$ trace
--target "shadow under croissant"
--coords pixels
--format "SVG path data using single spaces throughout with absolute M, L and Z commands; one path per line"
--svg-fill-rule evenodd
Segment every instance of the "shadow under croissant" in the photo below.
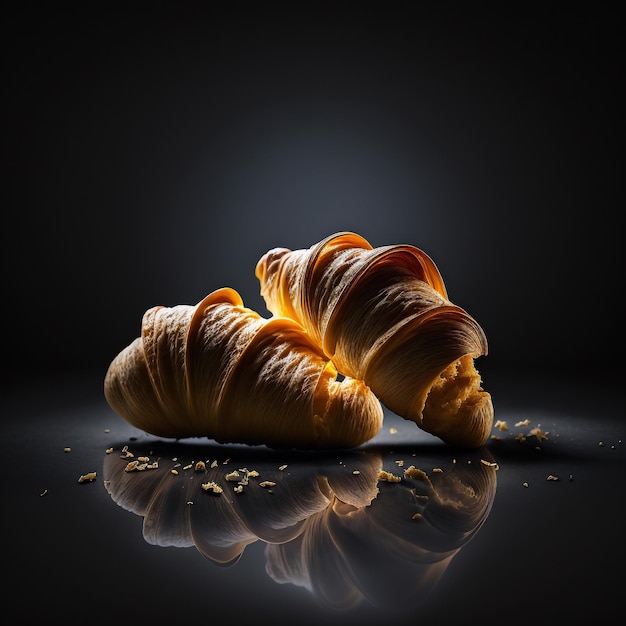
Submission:
M 148 543 L 160 546 L 194 547 L 216 565 L 233 566 L 250 543 L 265 541 L 266 571 L 276 583 L 289 583 L 306 588 L 322 605 L 335 610 L 347 610 L 366 602 L 378 608 L 401 610 L 419 605 L 434 588 L 454 556 L 475 535 L 489 515 L 496 490 L 496 470 L 488 462 L 454 463 L 446 470 L 422 471 L 418 466 L 400 467 L 392 460 L 389 468 L 377 448 L 338 453 L 279 451 L 264 448 L 252 451 L 222 446 L 198 446 L 190 451 L 184 444 L 157 441 L 150 444 L 133 444 L 105 455 L 103 466 L 104 484 L 113 501 L 121 507 L 143 517 L 143 537 Z M 485 449 L 477 451 L 477 459 L 491 458 Z

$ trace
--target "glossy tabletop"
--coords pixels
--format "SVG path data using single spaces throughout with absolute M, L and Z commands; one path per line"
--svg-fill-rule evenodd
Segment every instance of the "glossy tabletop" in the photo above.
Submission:
M 388 411 L 380 434 L 358 449 L 342 452 L 300 452 L 239 445 L 221 445 L 206 439 L 171 441 L 153 437 L 128 425 L 108 407 L 102 396 L 101 380 L 89 379 L 19 387 L 5 393 L 2 408 L 4 540 L 10 559 L 5 605 L 14 605 L 21 624 L 54 618 L 66 624 L 173 623 L 266 624 L 548 624 L 564 618 L 571 624 L 606 623 L 621 609 L 621 589 L 616 576 L 624 561 L 622 505 L 626 473 L 623 411 L 614 389 L 504 378 L 491 384 L 497 423 L 487 444 L 476 451 L 452 448 Z

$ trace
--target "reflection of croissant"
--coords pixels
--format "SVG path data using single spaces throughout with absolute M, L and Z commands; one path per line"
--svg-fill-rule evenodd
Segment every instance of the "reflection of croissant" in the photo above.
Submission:
M 450 444 L 476 448 L 485 442 L 491 430 L 493 419 L 493 407 L 490 395 L 481 388 L 481 379 L 474 366 L 474 358 L 487 353 L 487 342 L 481 327 L 469 314 L 448 300 L 443 281 L 435 264 L 424 252 L 408 244 L 374 248 L 363 238 L 353 233 L 338 233 L 327 238 L 308 249 L 292 251 L 284 248 L 271 249 L 259 261 L 255 270 L 267 308 L 273 315 L 290 317 L 301 323 L 341 373 L 364 381 L 388 408 Z
M 336 369 L 297 323 L 289 319 L 265 319 L 244 306 L 238 292 L 225 287 L 210 294 L 196 306 L 154 307 L 144 313 L 141 334 L 112 361 L 105 378 L 105 396 L 110 406 L 135 427 L 160 436 L 178 438 L 194 436 L 207 436 L 219 442 L 237 442 L 281 447 L 324 448 L 357 446 L 374 436 L 382 425 L 383 413 L 380 403 L 363 382 L 349 378 L 338 382 Z
M 143 537 L 148 543 L 161 546 L 193 547 L 217 565 L 234 565 L 248 546 L 258 540 L 265 541 L 266 571 L 276 583 L 289 583 L 306 588 L 323 604 L 337 610 L 354 609 L 365 600 L 373 606 L 400 611 L 419 605 L 439 580 L 453 558 L 475 536 L 489 515 L 496 492 L 496 471 L 490 462 L 459 463 L 429 475 L 411 466 L 395 481 L 381 481 L 381 476 L 398 470 L 397 461 L 384 463 L 381 453 L 372 449 L 328 454 L 232 448 L 227 461 L 209 461 L 223 453 L 218 446 L 182 446 L 168 441 L 133 445 L 125 454 L 106 454 L 103 463 L 104 485 L 115 504 L 143 518 Z M 202 487 L 208 482 L 224 489 L 218 496 Z M 189 461 L 189 453 L 197 455 L 195 461 Z M 198 469 L 198 458 L 206 459 Z
M 400 612 L 420 604 L 435 587 L 454 557 L 477 533 L 489 515 L 496 492 L 496 470 L 482 463 L 459 464 L 441 474 L 434 474 L 432 482 L 425 473 L 417 472 L 415 478 L 405 477 L 399 484 L 381 483 L 378 495 L 369 506 L 351 510 L 336 504 L 310 518 L 300 534 L 289 542 L 267 544 L 266 549 L 267 571 L 276 582 L 295 584 L 307 588 L 323 603 L 336 609 L 346 609 L 357 605 L 364 599 L 374 606 Z
M 201 458 L 214 457 L 221 452 L 216 446 L 184 446 L 170 442 L 152 442 L 148 445 L 136 444 L 124 454 L 106 454 L 103 463 L 104 485 L 114 502 L 126 510 L 143 517 L 142 534 L 148 543 L 159 546 L 196 547 L 201 554 L 216 564 L 233 565 L 238 561 L 247 546 L 259 540 L 272 544 L 282 544 L 291 541 L 303 532 L 311 516 L 324 511 L 338 498 L 350 509 L 367 507 L 378 494 L 377 476 L 382 467 L 380 454 L 368 451 L 342 451 L 341 458 L 317 452 L 309 457 L 302 451 L 254 450 L 250 452 L 233 446 L 226 461 L 214 462 L 206 461 L 200 470 L 196 469 L 197 460 L 191 461 L 188 456 L 192 451 Z M 213 483 L 224 489 L 219 497 L 203 490 L 202 484 Z M 260 485 L 266 481 L 276 484 L 271 493 Z M 133 462 L 142 457 L 141 464 Z

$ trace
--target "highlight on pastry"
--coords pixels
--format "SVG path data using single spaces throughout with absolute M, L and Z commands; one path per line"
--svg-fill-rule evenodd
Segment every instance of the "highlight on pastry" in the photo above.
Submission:
M 488 352 L 486 337 L 479 323 L 464 310 L 450 301 L 438 268 L 426 253 L 412 245 L 392 245 L 374 248 L 363 237 L 351 232 L 339 232 L 306 249 L 274 248 L 265 253 L 257 263 L 256 273 L 267 308 L 275 317 L 287 316 L 299 322 L 341 374 L 363 381 L 390 410 L 451 445 L 471 448 L 483 445 L 491 432 L 494 414 L 491 395 L 482 388 L 481 378 L 475 366 L 475 359 Z
M 372 438 L 382 426 L 383 410 L 379 401 L 363 381 L 349 377 L 340 380 L 335 366 L 295 320 L 280 317 L 264 318 L 244 305 L 240 294 L 229 287 L 212 292 L 196 305 L 156 306 L 146 311 L 141 322 L 141 335 L 115 357 L 108 368 L 104 382 L 105 397 L 110 406 L 130 424 L 151 434 L 169 438 L 208 437 L 222 443 L 264 444 L 275 448 L 353 448 Z

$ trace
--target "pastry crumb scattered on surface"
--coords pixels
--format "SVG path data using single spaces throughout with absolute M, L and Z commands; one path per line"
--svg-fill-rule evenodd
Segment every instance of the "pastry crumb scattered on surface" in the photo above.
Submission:
M 494 427 L 500 430 L 501 431 L 509 431 L 506 421 L 500 420 L 498 420 L 494 423 Z
M 136 460 L 130 462 L 125 466 L 124 471 L 127 472 L 131 472 L 136 470 L 139 464 L 140 463 Z
M 93 482 L 96 478 L 97 474 L 95 471 L 80 476 L 78 480 L 79 483 Z
M 499 466 L 497 462 L 491 462 L 484 459 L 481 459 L 481 463 L 486 466 L 494 468 L 495 470 L 499 470 Z
M 546 480 L 551 481 L 557 481 L 560 479 L 556 476 L 551 474 L 547 476 Z
M 528 419 L 524 419 L 526 420 L 522 420 L 515 423 L 515 427 L 520 427 L 527 426 L 530 424 L 530 420 Z
M 395 464 L 399 466 L 399 467 L 403 467 L 404 465 L 404 460 L 398 459 L 399 460 L 395 460 Z
M 206 470 L 206 466 L 204 461 L 199 461 L 195 464 L 194 468 L 194 472 L 205 472 Z
M 433 473 L 444 473 L 444 470 L 442 468 L 438 467 L 434 467 L 432 470 Z
M 223 489 L 217 483 L 213 481 L 208 481 L 210 482 L 202 483 L 201 488 L 206 492 L 211 492 L 216 495 L 219 495 L 223 493 Z
M 113 452 L 113 448 L 112 447 L 105 449 L 105 454 L 111 454 Z
M 176 469 L 172 469 L 171 468 L 170 473 L 174 475 L 178 475 L 179 473 Z
M 392 427 L 389 429 L 389 433 L 392 434 L 397 434 L 398 432 L 397 428 L 393 427 Z
M 412 465 L 405 469 L 404 474 L 406 478 L 410 478 L 422 480 L 428 480 L 427 474 L 422 470 L 417 468 L 413 465 Z
M 415 513 L 412 517 L 411 519 L 414 520 L 421 520 L 423 516 L 421 513 Z
M 527 488 L 528 488 L 529 484 L 528 482 L 523 482 L 522 485 Z
M 540 427 L 535 427 L 530 430 L 527 435 L 528 437 L 533 436 L 534 436 L 540 441 L 546 440 L 549 433 L 548 431 L 544 431 L 539 428 Z
M 384 482 L 399 482 L 403 479 L 401 477 L 393 474 L 385 470 L 381 470 L 378 474 L 378 480 Z
M 69 453 L 71 451 L 71 447 L 64 447 L 64 451 L 65 453 Z
M 259 482 L 259 486 L 263 487 L 264 488 L 270 488 L 276 486 L 276 483 L 272 481 L 266 480 L 264 481 Z
M 238 481 L 241 477 L 240 473 L 236 470 L 233 471 L 225 475 L 225 479 L 228 481 Z
M 278 469 L 281 471 L 284 471 L 288 466 L 287 464 L 284 464 L 280 466 L 279 467 Z
M 40 497 L 45 496 L 48 494 L 48 489 L 44 489 L 39 495 Z

